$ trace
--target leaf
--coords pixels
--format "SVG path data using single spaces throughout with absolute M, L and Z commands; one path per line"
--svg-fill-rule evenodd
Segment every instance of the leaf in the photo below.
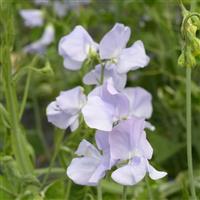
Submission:
M 184 146 L 185 148 L 185 144 L 181 143 L 174 142 L 157 134 L 149 134 L 150 142 L 151 143 L 153 147 L 157 147 L 158 148 L 154 148 L 155 160 L 155 162 L 160 163 L 164 162 L 171 157 L 181 150 Z

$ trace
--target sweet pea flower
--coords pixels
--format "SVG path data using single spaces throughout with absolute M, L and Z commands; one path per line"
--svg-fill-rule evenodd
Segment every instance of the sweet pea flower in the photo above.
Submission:
M 47 46 L 51 44 L 53 42 L 55 35 L 55 31 L 53 25 L 50 24 L 46 26 L 43 34 L 41 38 L 38 40 L 24 47 L 24 49 L 23 49 L 25 53 L 36 53 L 43 54 L 45 51 Z
M 128 161 L 128 163 L 119 168 L 112 173 L 112 179 L 118 183 L 124 185 L 135 185 L 145 177 L 146 173 L 148 173 L 151 179 L 156 180 L 166 176 L 167 172 L 158 171 L 152 166 L 150 164 L 148 160 L 152 158 L 153 150 L 151 146 L 146 138 L 146 135 L 144 131 L 145 123 L 144 118 L 140 118 L 132 117 L 134 118 L 124 121 L 120 122 L 117 126 L 116 125 L 110 133 L 109 131 L 109 138 L 110 150 L 112 159 L 116 159 L 123 161 Z
M 90 35 L 87 32 L 83 27 L 79 25 L 80 26 L 76 26 L 73 31 L 66 36 L 62 37 L 59 43 L 59 53 L 64 59 L 64 67 L 71 70 L 78 70 L 81 68 L 82 64 L 90 55 L 91 54 L 96 53 L 98 46 L 98 44 L 94 42 Z
M 81 109 L 85 103 L 86 101 L 86 97 L 83 93 L 83 88 L 79 86 L 70 90 L 64 91 L 66 92 L 61 92 L 59 96 L 56 99 L 56 100 L 49 104 L 46 111 L 48 120 L 50 122 L 60 129 L 65 129 L 69 127 L 73 131 L 77 129 L 79 125 L 79 118 Z
M 101 86 L 96 87 L 93 91 L 89 93 L 87 104 L 83 107 L 82 111 L 85 120 L 89 127 L 94 128 L 105 131 L 111 131 L 113 126 L 120 121 L 132 118 L 133 117 L 142 117 L 146 119 L 150 118 L 152 111 L 152 104 L 151 100 L 152 100 L 151 94 L 142 88 L 138 87 L 134 88 L 126 88 L 120 92 L 114 87 L 114 83 L 112 78 L 110 78 Z M 151 129 L 149 130 L 154 130 L 154 128 L 149 122 L 145 122 L 145 127 Z
M 108 140 L 108 134 L 105 132 L 97 132 L 95 136 L 95 138 L 98 149 L 102 151 L 102 155 L 92 144 L 85 140 L 82 140 L 76 152 L 74 153 L 79 156 L 78 158 L 74 158 L 69 166 L 68 166 L 67 170 L 67 174 L 69 178 L 73 180 L 74 183 L 81 185 L 95 186 L 98 185 L 99 181 L 104 177 L 107 170 L 111 169 L 111 168 L 115 163 L 115 161 L 111 159 L 110 154 L 110 148 Z
M 120 93 L 114 88 L 113 81 L 112 79 L 108 79 L 104 85 L 96 87 L 88 96 L 88 100 L 85 106 L 83 107 L 82 112 L 84 116 L 84 118 L 89 127 L 98 129 L 104 131 L 111 131 L 114 123 L 115 123 L 123 119 L 128 115 L 129 111 L 129 103 L 128 99 L 124 94 Z
M 120 73 L 126 73 L 131 70 L 136 70 L 136 69 L 145 67 L 149 62 L 149 57 L 146 55 L 144 47 L 143 42 L 139 40 L 134 43 L 131 47 L 127 48 L 125 48 L 130 37 L 131 32 L 130 28 L 119 23 L 116 23 L 114 27 L 107 33 L 105 35 L 100 42 L 99 46 L 99 50 L 100 58 L 104 60 L 105 59 L 109 59 L 113 61 L 116 65 L 117 71 Z
M 24 24 L 29 27 L 38 27 L 42 26 L 44 22 L 43 18 L 43 14 L 41 10 L 35 9 L 27 9 L 25 10 L 20 10 L 20 14 L 24 21 Z
M 127 80 L 127 74 L 119 74 L 116 70 L 114 65 L 112 63 L 111 66 L 107 67 L 104 68 L 103 75 L 103 83 L 104 83 L 110 78 L 112 78 L 115 86 L 117 90 L 121 91 L 125 87 Z M 102 67 L 99 63 L 98 65 L 96 65 L 95 69 L 92 70 L 86 74 L 83 78 L 83 82 L 87 85 L 101 85 Z M 108 65 L 107 63 L 106 67 Z

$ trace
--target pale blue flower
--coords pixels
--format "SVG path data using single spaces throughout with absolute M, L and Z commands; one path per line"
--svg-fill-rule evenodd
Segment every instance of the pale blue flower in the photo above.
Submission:
M 86 98 L 84 94 L 83 93 L 83 88 L 79 86 L 78 86 L 74 88 L 73 89 L 62 92 L 60 94 L 56 99 L 56 100 L 49 104 L 47 108 L 47 115 L 48 121 L 55 125 L 57 127 L 63 129 L 65 129 L 69 127 L 73 131 L 77 129 L 79 125 L 79 119 L 81 111 L 81 109 L 85 103 L 86 102 Z
M 38 27 L 42 26 L 44 22 L 43 15 L 42 11 L 37 9 L 22 9 L 24 10 L 20 10 L 20 14 L 24 21 L 24 24 L 29 27 Z
M 114 83 L 112 78 L 110 78 L 101 86 L 96 87 L 93 91 L 89 93 L 87 104 L 83 107 L 82 111 L 85 120 L 89 127 L 105 131 L 111 131 L 113 126 L 120 121 L 123 120 L 129 119 L 133 117 L 142 117 L 146 119 L 150 118 L 152 111 L 152 99 L 151 94 L 142 88 L 138 87 L 132 88 L 126 88 L 120 92 L 115 88 Z M 153 130 L 154 128 L 149 122 L 145 122 L 145 127 Z
M 89 127 L 105 131 L 111 131 L 114 123 L 125 118 L 128 114 L 129 110 L 129 102 L 127 97 L 123 94 L 117 91 L 114 87 L 112 79 L 108 79 L 104 85 L 96 87 L 88 96 L 88 100 L 85 106 L 83 107 L 82 112 L 84 116 L 84 118 Z
M 128 163 L 119 168 L 112 173 L 112 179 L 118 183 L 124 185 L 134 185 L 141 181 L 148 172 L 150 178 L 155 179 L 153 180 L 159 179 L 166 176 L 166 172 L 162 172 L 155 169 L 150 165 L 148 160 L 152 158 L 153 150 L 146 138 L 146 133 L 144 132 L 145 124 L 145 120 L 142 118 L 138 118 L 132 117 L 134 118 L 124 121 L 120 122 L 117 126 L 116 125 L 110 133 L 109 131 L 109 138 L 110 150 L 112 159 L 118 159 L 122 161 L 128 161 Z
M 126 47 L 128 41 L 130 37 L 131 32 L 129 27 L 125 26 L 122 24 L 116 23 L 114 27 L 106 34 L 105 35 L 100 42 L 99 47 L 100 58 L 104 60 L 104 59 L 108 59 L 112 60 L 112 62 L 116 64 L 117 71 L 120 73 L 126 73 L 131 70 L 136 70 L 136 69 L 145 67 L 149 62 L 149 57 L 146 55 L 143 43 L 142 41 L 136 41 L 131 47 L 127 48 Z
M 81 68 L 82 64 L 89 56 L 97 51 L 98 46 L 97 42 L 96 44 L 91 37 L 83 27 L 79 25 L 80 26 L 76 26 L 73 31 L 66 36 L 62 37 L 59 43 L 59 53 L 64 59 L 64 67 L 71 70 L 77 70 Z
M 88 141 L 84 140 L 80 143 L 78 148 L 76 152 L 74 153 L 79 156 L 78 158 L 74 158 L 70 164 L 67 169 L 67 174 L 69 178 L 73 180 L 76 184 L 83 185 L 95 186 L 98 185 L 99 181 L 104 177 L 107 170 L 111 169 L 111 168 L 115 163 L 115 161 L 111 160 L 110 153 L 110 148 L 108 140 L 108 134 L 105 132 L 97 132 L 95 136 L 96 142 L 98 149 L 102 151 L 102 154 L 90 143 Z

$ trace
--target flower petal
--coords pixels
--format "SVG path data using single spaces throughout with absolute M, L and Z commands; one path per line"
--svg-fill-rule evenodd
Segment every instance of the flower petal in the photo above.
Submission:
M 135 165 L 133 164 L 128 164 L 124 166 L 119 168 L 113 172 L 111 176 L 114 181 L 120 184 L 125 185 L 134 185 L 141 181 L 144 177 L 146 173 L 146 170 L 143 162 L 140 163 Z
M 91 182 L 90 183 L 90 179 L 98 168 L 100 163 L 97 159 L 89 157 L 84 157 L 82 158 L 74 158 L 71 163 L 67 169 L 67 174 L 69 178 L 73 180 L 73 182 L 80 185 L 84 185 L 93 186 L 97 185 L 99 181 L 102 177 L 101 173 L 100 175 L 94 178 L 93 178 Z
M 100 58 L 103 59 L 109 59 L 118 57 L 122 50 L 126 45 L 130 37 L 131 32 L 129 27 L 122 25 L 124 24 L 116 23 L 114 27 L 107 33 L 105 35 L 100 42 L 99 47 Z
M 115 67 L 105 67 L 104 70 L 104 83 L 110 78 L 112 78 L 114 83 L 114 85 L 119 91 L 123 89 L 125 87 L 127 79 L 127 75 L 125 74 L 120 74 L 117 72 Z M 101 69 L 102 69 L 101 65 L 96 65 L 95 69 L 94 69 L 85 75 L 83 79 L 83 82 L 88 85 L 100 85 L 101 79 Z
M 76 154 L 80 156 L 92 157 L 100 160 L 101 155 L 100 154 L 98 150 L 90 143 L 87 140 L 83 139 L 79 145 L 79 146 L 75 153 Z
M 67 113 L 73 115 L 78 113 L 85 103 L 86 102 L 86 98 L 84 94 L 83 93 L 83 88 L 79 86 L 78 86 L 74 88 L 60 93 L 60 94 L 56 99 L 56 101 L 60 108 Z
M 150 118 L 152 114 L 153 109 L 152 106 L 152 98 L 151 94 L 144 89 L 140 87 L 136 87 L 132 88 L 125 88 L 123 91 L 124 94 L 128 97 L 129 101 L 129 112 L 131 116 L 142 117 L 146 118 Z
M 83 107 L 82 111 L 85 121 L 90 128 L 93 128 L 105 131 L 109 131 L 112 130 L 113 117 L 114 109 L 111 105 L 107 103 L 102 100 L 97 96 L 93 96 L 88 98 L 88 101 L 84 107 Z
M 149 62 L 150 59 L 149 58 L 146 54 L 145 51 L 144 46 L 142 42 L 143 41 L 136 41 L 131 47 L 124 49 L 123 49 L 122 53 L 121 53 L 117 63 L 117 69 L 119 73 L 126 73 L 131 70 L 136 70 L 136 69 L 145 67 Z
M 143 134 L 144 126 L 144 119 L 134 118 L 124 121 L 122 121 L 116 126 L 113 129 L 109 134 L 109 140 L 111 152 L 111 156 L 115 159 L 120 159 L 124 160 L 128 159 L 135 154 L 141 154 L 144 148 L 139 145 L 142 144 L 141 138 L 145 139 L 140 136 Z
M 96 53 L 97 47 L 98 45 L 93 41 L 91 37 L 87 32 L 82 26 L 76 26 L 73 31 L 66 36 L 62 37 L 59 43 L 59 54 L 64 57 L 65 63 L 64 63 L 66 68 L 76 70 L 80 68 L 80 65 L 78 68 L 77 63 L 82 63 L 87 58 L 90 51 L 95 51 Z M 69 64 L 75 64 L 72 62 L 77 62 L 75 66 Z
M 156 170 L 153 166 L 148 163 L 147 166 L 148 166 L 147 169 L 148 167 L 148 172 L 151 179 L 156 180 L 162 178 L 168 174 L 165 172 Z
M 46 110 L 48 121 L 55 125 L 57 127 L 61 129 L 65 129 L 69 127 L 72 123 L 74 123 L 77 117 L 78 116 L 72 116 L 66 113 L 59 108 L 55 101 L 51 103 L 50 103 L 47 108 L 47 112 Z

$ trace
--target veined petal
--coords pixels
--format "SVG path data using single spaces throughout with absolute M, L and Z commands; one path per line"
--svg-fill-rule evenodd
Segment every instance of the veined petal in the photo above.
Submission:
M 130 47 L 122 50 L 122 51 L 119 57 L 117 64 L 117 69 L 119 73 L 126 73 L 131 70 L 136 70 L 136 69 L 145 67 L 149 62 L 150 59 L 149 58 L 146 54 L 145 51 L 144 46 L 142 41 L 137 41 Z
M 156 180 L 164 177 L 168 174 L 165 172 L 156 170 L 152 165 L 151 166 L 147 160 L 147 170 L 151 179 Z
M 63 64 L 65 68 L 71 70 L 75 71 L 80 69 L 82 65 L 82 62 L 78 61 L 76 61 L 67 56 L 66 57 L 65 55 Z
M 56 101 L 60 108 L 67 113 L 71 114 L 72 115 L 77 114 L 81 109 L 85 103 L 86 101 L 86 97 L 83 92 L 83 88 L 79 86 L 78 86 L 74 88 L 60 93 L 60 94 L 56 99 Z
M 60 109 L 58 105 L 57 105 L 55 101 L 51 103 L 50 103 L 47 108 L 47 112 L 46 110 L 48 121 L 55 125 L 57 127 L 61 129 L 65 129 L 69 127 L 72 123 L 73 124 L 78 117 L 77 115 L 75 116 L 70 115 L 65 113 L 64 111 Z
M 147 146 L 146 143 L 141 140 L 146 140 L 146 138 L 142 136 L 144 129 L 144 119 L 134 118 L 131 119 L 124 121 L 122 121 L 116 126 L 113 129 L 109 134 L 109 140 L 111 155 L 114 159 L 118 159 L 125 160 L 129 159 L 133 156 L 137 154 L 141 154 L 143 151 L 143 146 L 139 145 L 141 144 L 145 145 L 144 149 Z
M 114 27 L 107 33 L 105 35 L 100 42 L 99 47 L 99 51 L 101 59 L 110 59 L 118 57 L 122 50 L 126 45 L 130 37 L 131 32 L 129 27 L 122 25 L 124 24 L 116 23 Z
M 129 100 L 129 112 L 130 116 L 142 117 L 146 118 L 150 118 L 152 114 L 153 109 L 152 106 L 152 97 L 150 93 L 144 89 L 140 87 L 135 87 L 131 88 L 125 88 L 123 91 L 123 92 L 127 97 Z
M 144 177 L 146 173 L 145 164 L 144 166 L 144 161 L 141 160 L 139 163 L 134 163 L 128 164 L 124 166 L 119 168 L 113 172 L 111 176 L 114 181 L 120 184 L 125 185 L 134 185 L 141 181 Z
M 100 97 L 96 96 L 93 96 L 88 98 L 88 102 L 86 104 L 83 108 L 82 111 L 85 121 L 90 128 L 93 128 L 105 131 L 109 131 L 112 130 L 113 119 L 113 115 L 114 111 L 113 107 L 109 104 L 103 101 Z
M 90 50 L 95 51 L 97 50 L 97 46 L 99 46 L 93 41 L 91 37 L 87 32 L 82 26 L 76 26 L 72 32 L 66 36 L 62 37 L 59 43 L 59 54 L 65 58 L 66 56 L 71 60 L 79 62 L 83 62 L 87 57 Z
M 92 144 L 87 141 L 88 140 L 83 139 L 79 145 L 79 146 L 75 153 L 76 154 L 80 156 L 92 157 L 97 159 L 100 160 L 101 156 L 99 152 Z
M 93 182 L 90 181 L 91 178 L 99 166 L 100 162 L 100 161 L 94 158 L 90 157 L 83 157 L 81 158 L 74 158 L 67 169 L 67 174 L 69 178 L 73 180 L 73 182 L 80 185 L 84 185 L 93 186 L 97 185 L 102 176 L 101 173 L 99 176 L 92 180 Z

